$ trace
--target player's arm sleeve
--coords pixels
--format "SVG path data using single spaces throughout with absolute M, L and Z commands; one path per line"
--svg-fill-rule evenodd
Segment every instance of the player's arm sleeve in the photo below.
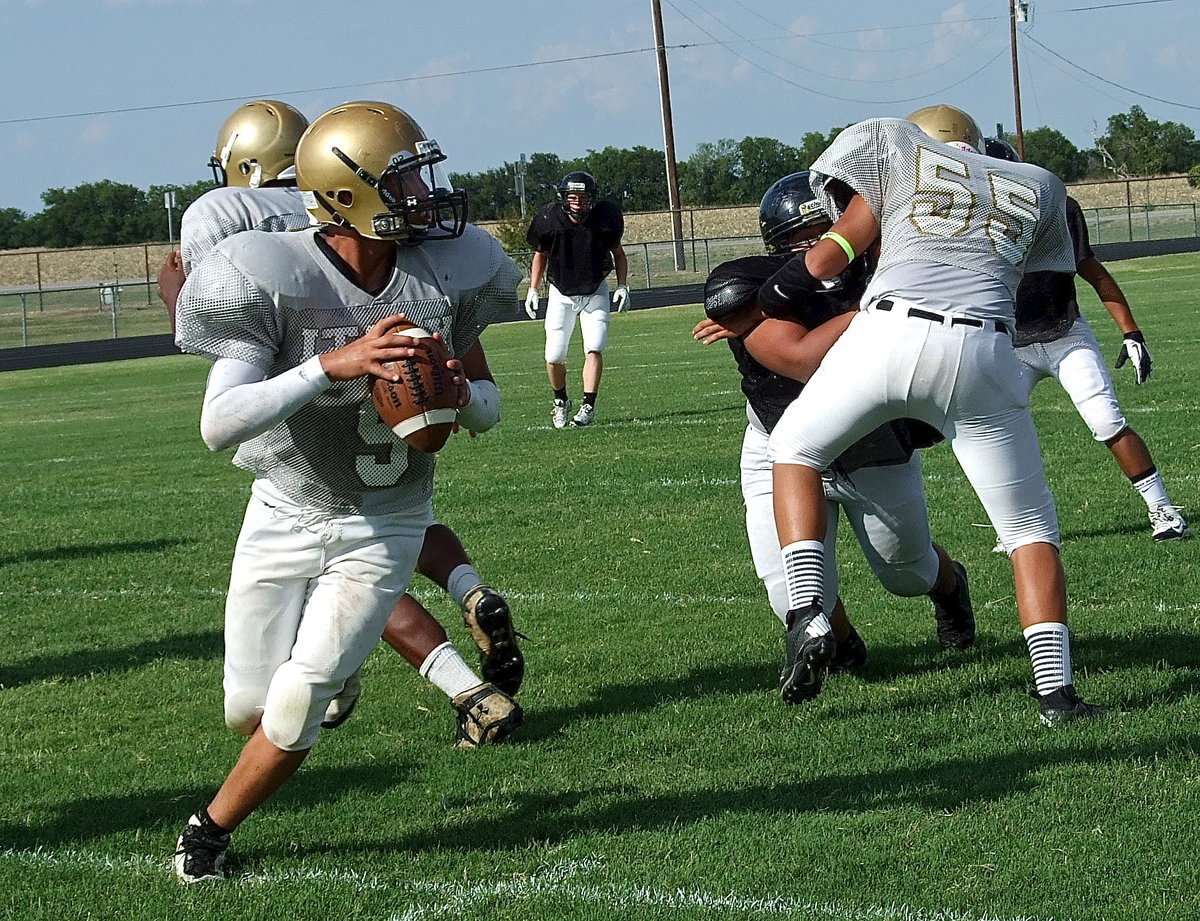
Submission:
M 256 437 L 290 416 L 332 385 L 322 368 L 318 355 L 298 366 L 269 379 L 260 367 L 237 359 L 223 358 L 215 362 L 208 379 L 200 421 L 201 437 L 211 450 L 220 451 Z

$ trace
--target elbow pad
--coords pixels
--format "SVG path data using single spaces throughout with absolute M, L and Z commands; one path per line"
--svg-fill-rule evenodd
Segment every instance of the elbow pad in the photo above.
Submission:
M 786 317 L 789 313 L 789 306 L 792 301 L 800 296 L 825 291 L 824 283 L 812 275 L 806 266 L 806 254 L 802 253 L 792 258 L 777 272 L 762 285 L 758 293 L 760 310 L 767 316 L 775 318 Z
M 500 395 L 495 383 L 489 380 L 470 381 L 471 398 L 469 402 L 458 410 L 457 421 L 461 427 L 477 433 L 485 432 L 496 424 L 500 417 Z

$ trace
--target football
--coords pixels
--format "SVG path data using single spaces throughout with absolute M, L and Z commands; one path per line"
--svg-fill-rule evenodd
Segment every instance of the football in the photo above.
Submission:
M 394 382 L 375 377 L 371 389 L 373 402 L 382 421 L 400 438 L 412 447 L 425 453 L 435 453 L 443 447 L 451 434 L 457 415 L 457 391 L 444 362 L 453 357 L 440 340 L 434 339 L 428 331 L 418 326 L 396 327 L 394 333 L 420 340 L 415 357 L 388 364 L 399 369 L 400 381 Z

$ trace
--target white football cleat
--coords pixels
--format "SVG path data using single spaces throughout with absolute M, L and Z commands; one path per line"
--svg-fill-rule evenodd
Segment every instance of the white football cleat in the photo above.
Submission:
M 575 427 L 584 427 L 593 423 L 595 419 L 595 406 L 584 402 L 580 408 L 576 415 L 571 420 L 571 425 Z
M 1157 542 L 1178 540 L 1190 537 L 1191 533 L 1187 522 L 1179 512 L 1179 507 L 1162 505 L 1149 510 L 1149 518 L 1153 532 L 1153 539 Z
M 563 400 L 555 399 L 553 404 L 552 419 L 554 428 L 559 429 L 566 427 L 570 418 L 572 403 L 570 399 Z

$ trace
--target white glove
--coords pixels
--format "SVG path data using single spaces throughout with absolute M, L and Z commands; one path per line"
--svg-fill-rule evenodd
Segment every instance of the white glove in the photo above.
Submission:
M 530 319 L 536 319 L 539 302 L 538 292 L 536 287 L 531 286 L 525 299 L 525 310 Z
M 612 304 L 618 312 L 623 312 L 627 309 L 629 304 L 630 292 L 627 285 L 622 284 L 618 286 L 612 296 Z
M 1137 330 L 1124 334 L 1123 342 L 1115 364 L 1116 369 L 1121 368 L 1128 360 L 1132 360 L 1135 372 L 1137 384 L 1142 384 L 1147 380 L 1151 373 L 1153 363 L 1142 333 Z

